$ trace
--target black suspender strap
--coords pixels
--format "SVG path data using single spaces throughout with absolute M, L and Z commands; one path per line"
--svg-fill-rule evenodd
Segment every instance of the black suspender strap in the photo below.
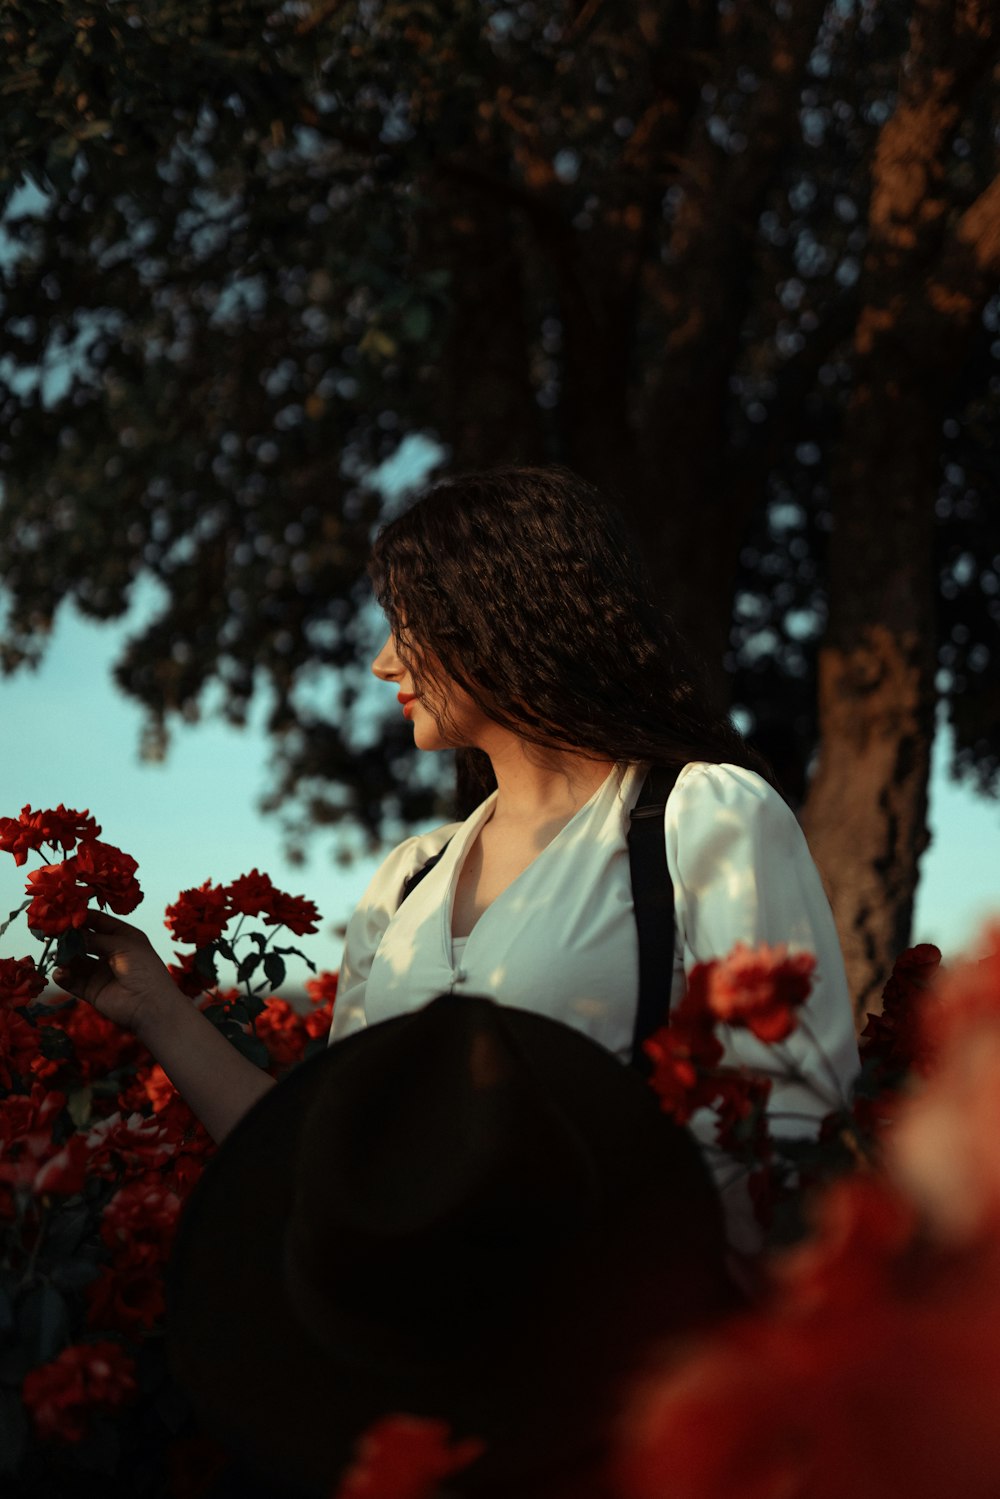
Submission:
M 631 885 L 639 949 L 639 994 L 633 1038 L 631 1064 L 646 1077 L 652 1066 L 642 1050 L 642 1042 L 669 1020 L 669 1006 L 673 972 L 674 942 L 674 905 L 673 888 L 667 864 L 664 825 L 665 805 L 681 768 L 654 767 L 647 773 L 635 805 L 630 814 L 628 837 Z M 400 905 L 440 860 L 449 843 L 405 880 Z
M 674 894 L 666 859 L 664 820 L 665 805 L 681 767 L 654 767 L 648 772 L 630 817 L 628 839 L 632 893 L 639 947 L 639 995 L 633 1039 L 631 1065 L 645 1076 L 651 1071 L 651 1063 L 642 1050 L 642 1042 L 668 1020 L 674 956 Z
M 408 897 L 420 882 L 431 870 L 442 857 L 451 840 L 449 839 L 438 852 L 404 881 L 403 892 L 400 900 L 400 904 Z

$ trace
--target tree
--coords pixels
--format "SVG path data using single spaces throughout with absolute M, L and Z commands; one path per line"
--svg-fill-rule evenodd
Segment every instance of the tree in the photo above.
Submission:
M 928 755 L 936 699 L 950 703 L 959 769 L 995 791 L 1000 770 L 1000 705 L 986 674 L 1000 624 L 1000 525 L 987 493 L 997 470 L 987 436 L 1000 391 L 994 347 L 1000 275 L 993 94 L 1000 26 L 983 0 L 594 0 L 560 6 L 412 0 L 273 5 L 236 1 L 34 4 L 6 13 L 0 78 L 9 259 L 4 271 L 3 572 L 8 604 L 3 669 L 34 660 L 65 597 L 101 618 L 120 613 L 138 576 L 164 584 L 163 613 L 124 653 L 117 678 L 149 708 L 152 744 L 176 713 L 195 716 L 214 686 L 223 711 L 238 722 L 255 690 L 270 689 L 278 764 L 273 805 L 300 807 L 300 823 L 355 822 L 372 835 L 443 809 L 441 786 L 415 778 L 400 725 L 361 728 L 356 711 L 367 643 L 363 559 L 382 504 L 370 474 L 412 434 L 431 435 L 452 467 L 512 460 L 565 462 L 619 496 L 645 541 L 674 616 L 709 664 L 719 699 L 740 713 L 800 808 L 834 905 L 855 991 L 869 1007 L 908 931 L 925 822 Z M 73 375 L 61 391 L 33 373 L 70 350 Z

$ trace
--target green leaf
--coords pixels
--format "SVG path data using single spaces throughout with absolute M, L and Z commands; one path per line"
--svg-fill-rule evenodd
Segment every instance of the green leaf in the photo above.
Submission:
M 22 1401 L 17 1391 L 0 1388 L 0 1472 L 13 1473 L 17 1470 L 27 1445 L 28 1425 Z
M 317 971 L 315 963 L 300 950 L 293 947 L 274 948 L 273 952 L 285 955 L 292 955 L 301 959 L 310 969 L 314 973 Z
M 30 897 L 21 904 L 22 905 L 11 911 L 7 920 L 0 925 L 0 935 L 3 935 L 11 924 L 20 914 L 26 910 L 31 903 Z
M 80 1130 L 90 1121 L 93 1092 L 92 1088 L 88 1086 L 73 1091 L 69 1096 L 67 1106 L 71 1118 L 75 1126 Z
M 48 1363 L 68 1341 L 70 1333 L 69 1308 L 62 1294 L 50 1285 L 41 1285 L 30 1290 L 26 1295 L 19 1311 L 18 1322 L 20 1338 L 30 1353 L 32 1367 Z
M 102 1265 L 91 1258 L 78 1258 L 55 1266 L 51 1272 L 52 1283 L 57 1289 L 68 1292 L 78 1290 L 96 1280 L 101 1275 Z
M 283 959 L 275 952 L 271 952 L 264 955 L 264 965 L 265 973 L 273 991 L 283 984 L 286 974 L 286 966 Z
M 194 971 L 211 980 L 213 984 L 217 983 L 218 979 L 215 961 L 215 946 L 211 944 L 196 951 L 193 962 Z
M 71 1206 L 54 1207 L 48 1219 L 42 1251 L 47 1263 L 66 1262 L 74 1256 L 90 1224 L 92 1214 L 89 1205 L 78 1202 Z
M 259 952 L 249 954 L 242 960 L 237 971 L 237 981 L 242 983 L 249 979 L 256 970 L 260 964 L 262 954 Z

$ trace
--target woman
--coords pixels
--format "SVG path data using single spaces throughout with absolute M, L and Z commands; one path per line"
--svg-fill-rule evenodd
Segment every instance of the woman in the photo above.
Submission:
M 676 922 L 672 973 L 664 976 L 665 1001 L 676 1002 L 693 963 L 726 955 L 737 941 L 798 944 L 816 953 L 816 979 L 800 1029 L 788 1044 L 801 1080 L 774 1086 L 771 1100 L 777 1128 L 807 1129 L 831 1107 L 831 1076 L 845 1092 L 857 1067 L 852 1010 L 830 908 L 801 831 L 763 761 L 710 703 L 699 672 L 662 610 L 621 518 L 597 491 L 565 469 L 517 467 L 463 476 L 436 486 L 382 531 L 375 544 L 370 574 L 392 630 L 372 669 L 395 688 L 420 750 L 456 749 L 465 820 L 404 841 L 383 861 L 349 924 L 331 1040 L 418 1007 L 441 993 L 474 993 L 561 1019 L 628 1061 L 637 1005 L 638 951 L 626 840 L 627 820 L 651 764 L 679 771 L 663 819 Z M 179 994 L 141 933 L 109 916 L 92 920 L 91 956 L 71 964 L 62 985 L 137 1032 L 218 1141 L 271 1084 Z M 756 1240 L 742 1186 L 711 1153 L 712 1119 L 696 1117 L 692 1125 L 716 1169 L 736 1247 L 751 1248 Z M 768 1050 L 743 1032 L 730 1034 L 727 1061 L 773 1066 Z
M 775 787 L 768 767 L 724 716 L 713 711 L 696 665 L 664 614 L 621 518 L 597 491 L 563 468 L 496 469 L 440 484 L 380 532 L 369 571 L 392 630 L 371 669 L 396 692 L 420 750 L 457 749 L 459 782 L 470 816 L 399 844 L 377 871 L 348 926 L 331 1040 L 423 1004 L 441 992 L 482 994 L 562 1020 L 629 1061 L 636 1017 L 639 957 L 627 845 L 628 821 L 650 764 L 680 769 L 665 808 L 664 829 L 676 924 L 668 1003 L 677 1003 L 693 963 L 726 955 L 736 943 L 791 943 L 817 955 L 816 981 L 799 1030 L 787 1043 L 801 1080 L 773 1085 L 772 1129 L 803 1133 L 846 1094 L 858 1066 L 852 1008 L 829 903 L 795 817 Z M 713 1150 L 714 1119 L 706 1112 L 692 1122 L 721 1188 L 734 1247 L 751 1250 L 759 1243 L 741 1173 Z M 775 1069 L 773 1053 L 746 1032 L 732 1031 L 725 1061 Z

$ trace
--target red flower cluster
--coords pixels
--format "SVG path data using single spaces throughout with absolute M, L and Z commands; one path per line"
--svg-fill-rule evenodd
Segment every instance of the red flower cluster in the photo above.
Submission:
M 209 879 L 199 887 L 181 892 L 177 902 L 167 908 L 165 924 L 178 941 L 194 944 L 198 948 L 206 947 L 221 937 L 230 919 L 235 915 L 264 915 L 265 924 L 284 926 L 297 935 L 316 932 L 319 913 L 314 903 L 303 897 L 292 896 L 275 888 L 269 877 L 255 869 L 227 885 L 217 886 Z
M 3 1143 L 0 1159 L 0 1217 L 7 1221 L 13 1216 L 14 1208 L 12 1193 L 15 1188 L 32 1188 L 38 1175 L 41 1164 L 55 1152 L 52 1139 L 53 1127 L 65 1107 L 66 1097 L 65 1093 L 51 1091 L 36 1081 L 30 1095 L 12 1094 L 0 1100 L 0 1139 Z
M 733 1026 L 744 1027 L 766 1044 L 784 1040 L 795 1029 L 797 1012 L 810 993 L 816 958 L 808 952 L 790 953 L 785 943 L 770 947 L 764 944 L 754 949 L 738 942 L 727 958 L 709 963 L 705 993 L 705 1005 L 716 1019 Z
M 668 1023 L 644 1043 L 644 1051 L 654 1064 L 650 1081 L 664 1111 L 684 1124 L 701 1108 L 715 1106 L 718 1112 L 717 1139 L 720 1146 L 744 1158 L 765 1159 L 768 1151 L 765 1111 L 771 1087 L 769 1080 L 741 1069 L 720 1067 L 725 1051 L 714 1030 L 718 1023 L 747 1029 L 765 1043 L 784 1039 L 796 1026 L 796 1012 L 810 992 L 815 960 L 810 953 L 789 954 L 785 946 L 751 948 L 738 943 L 725 959 L 696 964 L 689 975 L 684 996 Z
M 21 1010 L 5 1007 L 0 1009 L 0 1087 L 11 1088 L 14 1084 L 14 1076 L 26 1077 L 30 1072 L 39 1053 L 38 1030 L 24 1019 Z
M 0 849 L 11 853 L 19 866 L 25 863 L 29 852 L 39 850 L 46 844 L 66 852 L 79 846 L 78 852 L 68 859 L 47 864 L 29 874 L 26 890 L 32 898 L 28 910 L 28 927 L 48 937 L 83 925 L 91 899 L 123 916 L 132 912 L 143 898 L 136 876 L 137 862 L 112 845 L 97 841 L 101 828 L 88 813 L 67 809 L 61 804 L 57 809 L 34 812 L 25 805 L 18 819 L 0 818 Z
M 912 1206 L 877 1179 L 859 1177 L 839 1185 L 828 1197 L 816 1238 L 783 1262 L 774 1291 L 762 1309 L 730 1324 L 680 1366 L 676 1362 L 637 1393 L 631 1428 L 624 1426 L 617 1492 L 624 1499 L 778 1499 L 936 1499 L 953 1492 L 965 1499 L 994 1499 L 1000 1467 L 1000 1426 L 995 1419 L 1000 1393 L 1000 1252 L 995 1244 L 962 1262 L 929 1258 Z
M 0 851 L 11 852 L 18 867 L 25 863 L 29 852 L 40 850 L 45 843 L 69 851 L 80 841 L 96 839 L 102 830 L 87 810 L 80 812 L 65 808 L 61 803 L 57 809 L 35 812 L 27 805 L 23 808 L 18 819 L 0 818 Z
M 29 1372 L 24 1378 L 22 1398 L 39 1435 L 44 1438 L 75 1442 L 84 1438 L 88 1416 L 95 1410 L 109 1411 L 119 1408 L 137 1393 L 134 1359 L 117 1343 L 109 1341 L 76 1344 L 66 1348 L 52 1361 Z
M 137 861 L 113 846 L 94 840 L 83 844 L 78 853 L 61 863 L 42 866 L 28 875 L 27 892 L 33 897 L 27 913 L 28 927 L 47 936 L 83 926 L 91 899 L 123 916 L 131 913 L 144 897 L 135 876 Z
M 22 1007 L 29 1004 L 44 991 L 46 983 L 45 977 L 37 970 L 33 957 L 29 956 L 21 959 L 0 959 L 0 1005 L 10 1005 L 16 1007 Z
M 86 1086 L 108 1074 L 136 1064 L 146 1053 L 142 1043 L 134 1036 L 100 1014 L 92 1005 L 80 1002 L 63 1005 L 36 1017 L 38 1029 L 35 1033 L 36 1054 L 30 1062 L 32 1076 L 65 1088 Z M 69 1041 L 69 1056 L 64 1059 L 47 1058 L 40 1047 L 41 1027 L 50 1027 L 62 1032 Z
M 333 1499 L 429 1499 L 438 1492 L 443 1480 L 470 1465 L 485 1451 L 485 1445 L 477 1438 L 467 1438 L 452 1444 L 450 1428 L 445 1421 L 402 1415 L 390 1415 L 372 1424 L 358 1440 L 354 1461 L 335 1490 Z
M 700 1108 L 711 1105 L 720 1090 L 715 1071 L 723 1055 L 723 1049 L 704 1010 L 686 1009 L 682 1003 L 669 1025 L 660 1029 L 643 1043 L 643 1050 L 653 1063 L 650 1084 L 659 1097 L 661 1109 L 681 1124 L 686 1124 Z
M 924 1034 L 922 1016 L 926 1006 L 926 997 L 938 978 L 942 954 L 934 944 L 919 944 L 902 953 L 896 960 L 890 977 L 883 991 L 881 1013 L 867 1015 L 867 1022 L 861 1034 L 864 1055 L 877 1057 L 880 1076 L 886 1078 L 900 1075 L 914 1068 L 926 1073 L 931 1057 L 929 1038 Z

